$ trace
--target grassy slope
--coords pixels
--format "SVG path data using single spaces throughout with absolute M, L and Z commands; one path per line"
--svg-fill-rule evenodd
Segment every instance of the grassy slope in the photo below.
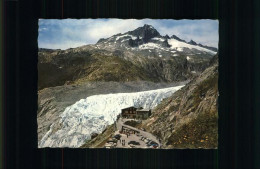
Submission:
M 173 96 L 163 100 L 161 104 L 159 104 L 153 112 L 153 115 L 147 120 L 143 122 L 142 127 L 146 128 L 146 129 L 159 137 L 161 137 L 165 148 L 216 148 L 218 143 L 218 116 L 216 103 L 218 90 L 218 80 L 217 65 L 211 67 L 208 71 L 192 81 L 182 89 L 173 94 Z
M 134 64 L 128 61 L 116 56 L 108 56 L 99 54 L 95 54 L 91 55 L 88 53 L 81 52 L 83 53 L 72 53 L 60 54 L 51 57 L 40 54 L 39 53 L 38 74 L 38 88 L 41 89 L 48 87 L 63 85 L 66 83 L 73 84 L 78 84 L 90 81 L 134 81 L 139 80 L 152 81 L 156 81 L 156 78 L 151 74 Z
M 207 109 L 198 113 L 196 117 L 185 123 L 178 128 L 176 130 L 171 136 L 168 140 L 167 145 L 170 145 L 169 148 L 215 148 L 217 147 L 218 139 L 218 118 L 217 107 L 214 108 L 216 109 Z M 216 73 L 214 76 L 209 78 L 204 81 L 195 89 L 194 94 L 194 108 L 199 107 L 200 101 L 201 101 L 200 96 L 201 93 L 204 93 L 211 89 L 217 91 L 217 80 L 218 78 Z

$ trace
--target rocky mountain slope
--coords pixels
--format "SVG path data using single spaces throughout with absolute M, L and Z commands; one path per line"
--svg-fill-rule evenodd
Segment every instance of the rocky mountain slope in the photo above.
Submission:
M 212 60 L 209 67 L 199 76 L 195 78 L 180 90 L 176 92 L 170 97 L 166 99 L 159 105 L 154 110 L 150 118 L 143 122 L 142 126 L 162 139 L 163 148 L 217 148 L 218 142 L 218 116 L 217 109 L 218 87 L 218 60 L 216 55 Z
M 211 59 L 216 52 L 215 48 L 204 46 L 193 41 L 189 42 L 186 42 L 174 35 L 170 37 L 167 35 L 161 36 L 159 32 L 150 25 L 145 25 L 132 31 L 127 32 L 123 34 L 118 34 L 106 39 L 100 39 L 95 45 L 87 45 L 71 49 L 61 50 L 39 49 L 38 66 L 38 88 L 41 89 L 48 87 L 52 87 L 67 84 L 78 84 L 91 81 L 119 81 L 123 82 L 140 80 L 158 82 L 174 82 L 187 80 L 198 74 L 206 68 L 210 59 Z

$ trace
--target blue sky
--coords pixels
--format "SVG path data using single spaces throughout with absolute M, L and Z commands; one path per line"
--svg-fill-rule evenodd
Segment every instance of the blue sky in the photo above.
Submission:
M 63 49 L 72 48 L 88 44 L 94 44 L 101 38 L 107 38 L 115 34 L 122 33 L 135 29 L 146 24 L 152 25 L 162 36 L 167 34 L 170 36 L 174 34 L 180 38 L 188 41 L 193 40 L 204 45 L 218 47 L 218 42 L 219 38 L 218 31 L 218 20 L 173 20 L 143 19 L 141 20 L 131 19 L 65 19 L 61 20 L 55 19 L 39 19 L 39 26 L 38 45 L 40 48 L 59 49 Z

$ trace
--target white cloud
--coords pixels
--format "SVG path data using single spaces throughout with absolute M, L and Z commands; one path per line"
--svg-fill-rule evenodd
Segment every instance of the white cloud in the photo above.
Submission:
M 82 42 L 68 41 L 66 41 L 62 43 L 44 43 L 38 42 L 38 44 L 40 48 L 55 49 L 64 49 L 73 48 L 85 45 L 87 44 Z

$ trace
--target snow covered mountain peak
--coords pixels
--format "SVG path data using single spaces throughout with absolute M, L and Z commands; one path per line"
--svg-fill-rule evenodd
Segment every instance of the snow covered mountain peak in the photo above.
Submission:
M 128 51 L 134 53 L 134 55 L 139 54 L 143 55 L 148 56 L 153 53 L 153 56 L 157 56 L 174 57 L 173 53 L 176 53 L 175 56 L 178 54 L 178 56 L 185 55 L 200 55 L 204 57 L 211 57 L 217 53 L 217 49 L 215 48 L 206 46 L 199 44 L 192 40 L 189 42 L 185 42 L 187 41 L 181 39 L 175 35 L 170 36 L 166 34 L 165 36 L 161 36 L 159 32 L 151 25 L 145 24 L 145 25 L 134 30 L 133 31 L 129 31 L 125 33 L 120 33 L 112 36 L 106 39 L 101 39 L 93 46 L 98 49 L 104 49 L 112 51 L 119 50 L 124 51 L 122 52 Z

